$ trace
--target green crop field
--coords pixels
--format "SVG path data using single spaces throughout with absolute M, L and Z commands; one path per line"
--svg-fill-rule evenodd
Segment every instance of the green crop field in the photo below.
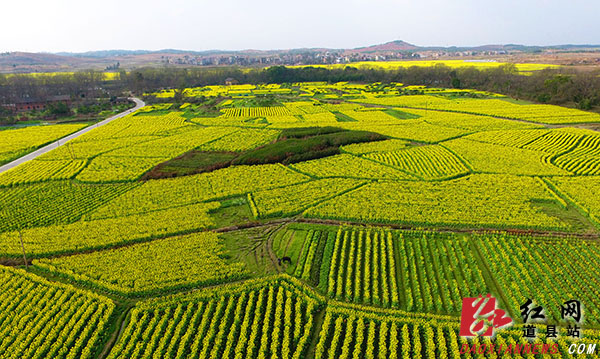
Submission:
M 600 124 L 599 114 L 551 105 L 526 104 L 495 94 L 468 90 L 412 89 L 401 84 L 320 83 L 209 86 L 185 89 L 182 103 L 175 103 L 175 90 L 153 93 L 160 101 L 88 132 L 40 156 L 0 174 L 0 358 L 235 358 L 508 358 L 509 353 L 460 353 L 465 345 L 547 345 L 562 354 L 528 353 L 522 358 L 571 357 L 565 353 L 572 342 L 594 343 L 600 340 L 600 135 L 590 127 Z M 463 300 L 489 294 L 513 321 L 512 326 L 496 330 L 495 337 L 466 338 L 460 334 Z M 81 125 L 52 125 L 0 131 L 0 165 L 79 129 Z M 530 323 L 522 318 L 521 305 L 529 299 L 543 307 L 546 320 L 533 323 L 538 336 L 531 340 L 522 336 Z M 562 316 L 561 304 L 573 299 L 582 301 L 584 320 L 578 324 Z M 207 115 L 201 101 L 217 103 L 213 114 Z M 573 338 L 567 328 L 580 325 L 582 338 Z M 551 338 L 549 326 L 556 326 L 559 338 Z

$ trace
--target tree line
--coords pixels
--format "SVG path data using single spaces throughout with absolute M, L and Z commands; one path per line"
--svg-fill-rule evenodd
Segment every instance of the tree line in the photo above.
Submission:
M 519 74 L 515 65 L 509 64 L 495 68 L 479 69 L 474 67 L 452 68 L 442 64 L 429 67 L 413 67 L 394 69 L 370 69 L 351 67 L 329 69 L 314 67 L 292 68 L 281 66 L 264 68 L 216 67 L 192 68 L 143 68 L 127 72 L 121 71 L 109 81 L 100 71 L 90 71 L 42 76 L 26 75 L 0 75 L 0 103 L 5 104 L 27 98 L 45 99 L 51 96 L 62 95 L 84 98 L 119 96 L 130 91 L 138 95 L 163 89 L 179 89 L 190 87 L 225 84 L 226 79 L 233 79 L 239 83 L 257 84 L 262 83 L 285 83 L 319 81 L 334 82 L 345 81 L 365 83 L 378 82 L 397 82 L 409 85 L 423 85 L 436 87 L 467 88 L 495 92 L 517 98 L 543 103 L 572 106 L 588 110 L 600 105 L 600 70 L 582 71 L 566 68 L 540 70 L 528 75 Z

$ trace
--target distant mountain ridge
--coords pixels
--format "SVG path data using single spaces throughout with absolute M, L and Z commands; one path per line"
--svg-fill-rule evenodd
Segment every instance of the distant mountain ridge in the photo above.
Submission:
M 170 49 L 152 50 L 106 50 L 82 52 L 78 53 L 74 52 L 64 52 L 50 53 L 54 55 L 72 57 L 81 57 L 100 58 L 143 55 L 154 54 L 185 54 L 201 56 L 206 56 L 222 54 L 262 54 L 285 53 L 311 52 L 318 51 L 342 51 L 348 53 L 354 52 L 363 53 L 373 52 L 406 51 L 432 51 L 436 50 L 457 51 L 519 51 L 530 52 L 549 49 L 559 50 L 578 49 L 600 49 L 600 45 L 586 44 L 580 44 L 578 45 L 570 44 L 543 46 L 531 45 L 507 44 L 492 44 L 476 46 L 450 46 L 446 47 L 440 46 L 420 46 L 409 43 L 402 40 L 395 40 L 386 43 L 349 49 L 337 48 L 305 48 L 283 49 L 259 50 L 255 49 L 235 50 L 224 50 L 218 49 L 197 51 L 191 50 Z

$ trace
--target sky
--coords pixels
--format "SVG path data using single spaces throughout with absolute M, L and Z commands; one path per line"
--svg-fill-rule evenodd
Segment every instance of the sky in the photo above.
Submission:
M 400 40 L 421 46 L 474 46 L 488 44 L 552 45 L 557 44 L 600 44 L 600 1 L 593 0 L 356 0 L 151 0 L 5 0 L 0 8 L 3 16 L 0 22 L 0 52 L 15 51 L 40 52 L 80 52 L 112 49 L 143 50 L 175 49 L 199 51 L 203 50 L 282 49 L 311 47 L 352 48 Z

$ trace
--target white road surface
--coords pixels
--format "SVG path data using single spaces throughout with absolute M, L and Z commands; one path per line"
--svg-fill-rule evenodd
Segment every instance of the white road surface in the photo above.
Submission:
M 69 141 L 78 137 L 94 129 L 109 123 L 114 120 L 130 114 L 145 106 L 145 103 L 141 100 L 137 98 L 128 98 L 135 102 L 136 106 L 133 108 L 118 114 L 87 127 L 79 131 L 62 138 L 41 148 L 37 149 L 37 150 L 10 162 L 0 167 L 0 173 L 4 172 L 26 162 L 34 159 L 58 147 L 63 145 Z

